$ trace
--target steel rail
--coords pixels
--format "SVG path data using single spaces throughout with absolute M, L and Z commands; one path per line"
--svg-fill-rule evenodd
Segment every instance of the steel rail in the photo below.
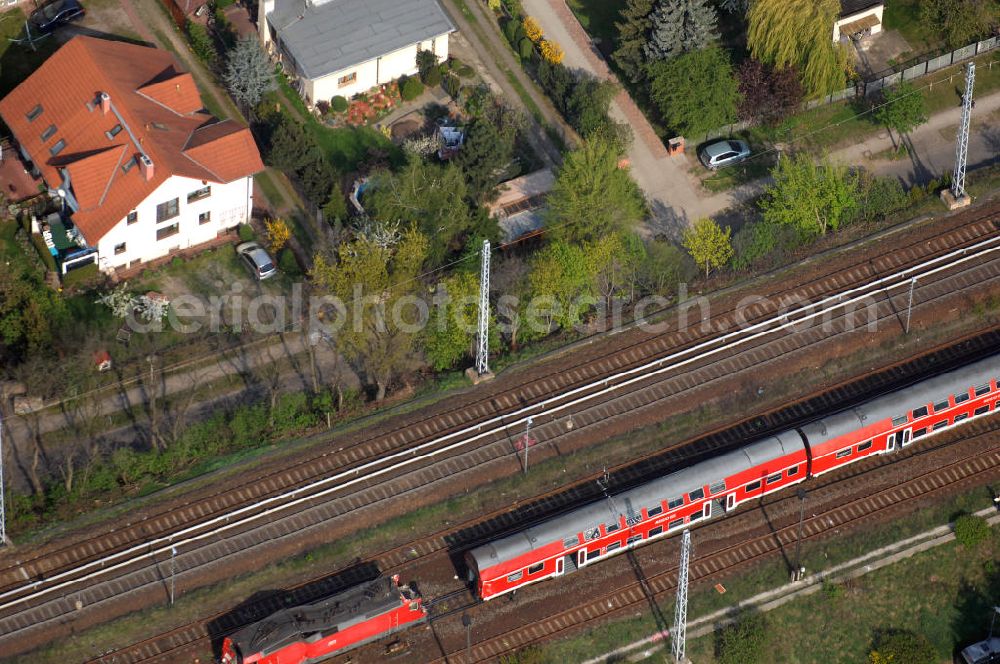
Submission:
M 529 417 L 561 411 L 610 394 L 635 383 L 746 344 L 754 340 L 815 319 L 866 299 L 874 293 L 908 287 L 912 278 L 924 279 L 1000 250 L 1000 236 L 994 236 L 967 247 L 949 252 L 872 281 L 823 298 L 816 302 L 733 331 L 535 403 L 526 405 L 515 411 L 449 433 L 410 449 L 371 461 L 193 525 L 169 535 L 162 536 L 28 584 L 0 593 L 0 610 L 11 608 L 26 600 L 35 599 L 166 553 L 173 548 L 216 537 L 221 533 L 276 513 L 427 459 L 436 457 L 487 437 L 514 428 L 520 429 Z M 448 440 L 471 433 L 467 438 L 430 450 Z M 347 480 L 307 495 L 300 495 L 339 480 Z M 388 461 L 399 461 L 391 465 L 375 468 Z M 133 557 L 112 564 L 107 564 L 129 555 Z M 80 577 L 82 570 L 93 570 Z M 483 427 L 498 425 L 486 431 Z M 215 526 L 208 532 L 197 532 Z

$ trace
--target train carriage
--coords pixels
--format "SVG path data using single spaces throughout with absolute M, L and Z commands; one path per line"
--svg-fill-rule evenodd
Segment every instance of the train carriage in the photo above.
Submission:
M 994 356 L 984 360 L 921 382 L 804 426 L 801 430 L 809 444 L 812 456 L 811 475 L 817 476 L 870 455 L 889 452 L 905 447 L 923 436 L 930 435 L 995 410 L 999 394 L 997 380 L 1000 376 L 1000 356 Z
M 573 571 L 656 538 L 671 534 L 687 525 L 736 508 L 741 503 L 807 479 L 808 455 L 802 439 L 796 431 L 787 431 L 751 444 L 739 450 L 710 459 L 631 490 L 617 494 L 470 551 L 466 556 L 471 581 L 475 582 L 480 596 L 485 600 L 513 591 L 522 586 Z
M 372 582 L 351 588 L 320 602 L 282 610 L 240 630 L 223 641 L 221 664 L 311 664 L 396 632 L 426 619 L 427 613 L 420 597 L 410 587 L 399 584 L 398 576 L 380 578 Z

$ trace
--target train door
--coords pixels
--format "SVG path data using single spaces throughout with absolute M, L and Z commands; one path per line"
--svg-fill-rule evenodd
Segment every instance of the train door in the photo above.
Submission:
M 586 563 L 586 556 L 587 552 L 586 549 L 581 549 L 583 550 L 578 551 L 577 562 L 577 567 L 583 567 Z
M 735 493 L 727 494 L 726 501 L 726 511 L 733 511 L 736 507 L 736 497 Z
M 901 434 L 900 446 L 903 447 L 907 446 L 911 442 L 912 429 L 905 429 Z
M 893 433 L 888 435 L 886 445 L 886 452 L 891 452 L 895 450 L 896 435 L 897 434 Z
M 703 518 L 707 519 L 711 517 L 712 513 L 712 503 L 715 501 L 707 500 L 703 505 Z
M 554 575 L 559 576 L 563 574 L 565 569 L 564 564 L 564 557 L 560 557 L 556 559 L 556 570 Z

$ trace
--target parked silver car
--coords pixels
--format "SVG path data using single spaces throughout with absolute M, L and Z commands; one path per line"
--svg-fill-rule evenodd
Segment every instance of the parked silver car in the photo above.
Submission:
M 236 253 L 241 257 L 257 280 L 263 280 L 274 276 L 277 272 L 274 262 L 270 255 L 256 242 L 251 241 L 242 243 L 236 246 Z
M 699 152 L 699 159 L 706 168 L 713 170 L 725 166 L 729 166 L 745 160 L 751 153 L 749 145 L 743 140 L 719 140 L 706 146 Z

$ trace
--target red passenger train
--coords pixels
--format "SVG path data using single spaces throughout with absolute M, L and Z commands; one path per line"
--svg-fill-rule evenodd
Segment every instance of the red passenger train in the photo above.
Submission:
M 736 509 L 740 504 L 836 469 L 870 455 L 888 453 L 907 446 L 921 438 L 996 411 L 1000 393 L 1000 354 L 791 430 L 783 432 L 568 513 L 467 552 L 466 557 L 470 579 L 484 601 L 541 580 L 562 575 L 657 538 L 668 536 L 698 521 Z
M 221 664 L 305 664 L 319 661 L 388 635 L 426 619 L 427 613 L 420 597 L 408 586 L 400 585 L 398 576 L 380 578 L 367 584 L 354 587 L 317 603 L 283 610 L 244 628 L 223 641 Z

